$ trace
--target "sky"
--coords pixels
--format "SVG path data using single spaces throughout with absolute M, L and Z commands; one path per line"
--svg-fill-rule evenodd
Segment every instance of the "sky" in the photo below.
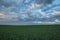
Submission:
M 6 24 L 13 24 L 11 23 L 15 24 L 19 24 L 30 23 L 52 23 L 50 22 L 56 23 L 60 23 L 60 0 L 0 0 L 0 24 L 3 24 L 1 25 Z

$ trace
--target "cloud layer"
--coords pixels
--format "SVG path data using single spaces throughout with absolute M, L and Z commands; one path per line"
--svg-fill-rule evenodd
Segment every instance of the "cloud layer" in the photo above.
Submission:
M 36 0 L 0 0 L 0 25 L 3 21 L 3 23 L 6 22 L 11 22 L 12 23 L 17 21 L 18 22 L 32 22 L 30 23 L 35 22 L 41 22 L 39 23 L 43 22 L 41 23 L 46 22 L 60 22 L 60 11 L 59 13 L 60 9 L 60 5 L 59 7 L 60 2 L 57 1 L 60 1 L 60 0 L 57 0 L 53 1 L 55 0 L 50 0 L 50 2 L 47 0 L 46 0 L 45 5 L 43 0 L 38 1 Z

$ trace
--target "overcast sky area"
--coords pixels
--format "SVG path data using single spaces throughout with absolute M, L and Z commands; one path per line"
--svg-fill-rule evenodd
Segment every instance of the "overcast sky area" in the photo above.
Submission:
M 53 22 L 54 23 L 60 23 L 60 0 L 0 0 L 0 25 L 3 24 L 1 25 L 6 24 L 13 24 L 11 23 L 16 24 L 30 23 L 45 23 L 45 22 L 49 23 Z

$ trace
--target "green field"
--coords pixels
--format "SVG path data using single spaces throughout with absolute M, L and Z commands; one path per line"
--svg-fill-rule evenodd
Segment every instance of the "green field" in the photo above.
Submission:
M 35 25 L 31 26 L 8 26 L 4 25 L 6 26 L 0 26 L 0 40 L 60 40 L 60 26 L 56 25 L 37 25 L 33 26 Z

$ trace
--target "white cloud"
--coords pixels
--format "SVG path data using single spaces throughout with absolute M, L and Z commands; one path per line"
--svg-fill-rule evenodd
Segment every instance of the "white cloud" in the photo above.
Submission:
M 10 12 L 10 14 L 3 15 L 5 14 L 0 13 L 0 21 L 18 21 L 18 17 L 17 13 L 13 12 Z
M 54 15 L 56 15 L 54 16 L 60 15 L 60 11 L 56 11 Z
M 0 13 L 0 18 L 5 18 L 5 15 L 2 13 Z
M 47 5 L 49 9 L 50 8 L 52 7 L 52 4 L 49 4 Z
M 25 0 L 26 3 L 30 2 L 30 0 Z
M 27 18 L 28 18 L 30 17 L 26 14 L 22 14 L 21 13 L 20 18 L 24 20 Z
M 59 23 L 60 21 L 60 20 L 57 19 L 54 21 Z

